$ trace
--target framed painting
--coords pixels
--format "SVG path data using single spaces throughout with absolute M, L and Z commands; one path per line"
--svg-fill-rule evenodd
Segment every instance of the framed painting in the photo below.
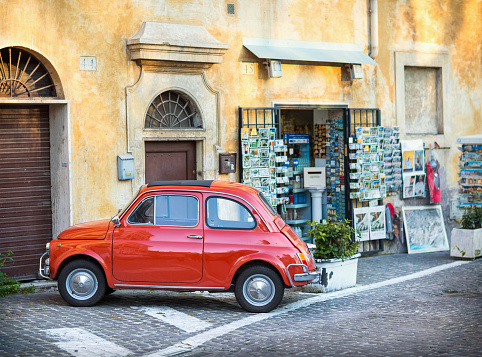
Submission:
M 402 207 L 403 211 L 403 221 L 406 234 L 408 254 L 450 250 L 446 233 L 441 206 L 415 206 L 413 207 Z

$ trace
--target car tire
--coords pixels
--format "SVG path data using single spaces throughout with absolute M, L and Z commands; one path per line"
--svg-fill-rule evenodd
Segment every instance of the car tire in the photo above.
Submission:
M 263 313 L 269 312 L 278 306 L 282 299 L 284 294 L 284 285 L 278 273 L 266 266 L 252 266 L 243 271 L 239 276 L 235 285 L 235 295 L 238 302 L 244 309 L 250 312 Z
M 59 292 L 63 299 L 70 305 L 78 307 L 85 307 L 93 305 L 100 301 L 106 292 L 106 283 L 103 271 L 99 266 L 92 262 L 87 260 L 76 260 L 69 263 L 64 267 L 59 275 L 58 282 L 58 286 Z
M 116 290 L 111 288 L 108 286 L 106 287 L 105 296 L 106 296 L 111 294 L 115 292 Z

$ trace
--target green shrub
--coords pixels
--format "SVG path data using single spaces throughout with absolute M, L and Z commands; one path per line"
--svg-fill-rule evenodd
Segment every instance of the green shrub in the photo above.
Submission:
M 341 259 L 343 260 L 352 256 L 357 253 L 359 242 L 352 239 L 352 233 L 356 232 L 350 225 L 350 221 L 346 219 L 333 222 L 327 219 L 325 224 L 314 221 L 308 224 L 312 227 L 308 232 L 309 236 L 314 239 L 315 247 L 314 258 L 319 259 Z
M 479 207 L 473 206 L 467 209 L 466 209 L 462 217 L 461 224 L 463 229 L 475 229 L 482 228 L 482 207 Z
M 8 277 L 4 272 L 0 271 L 0 297 L 5 297 L 5 296 L 18 293 L 21 284 L 14 279 Z M 10 250 L 5 254 L 0 253 L 0 268 L 4 267 L 7 261 L 13 261 L 13 258 L 10 256 L 13 254 Z

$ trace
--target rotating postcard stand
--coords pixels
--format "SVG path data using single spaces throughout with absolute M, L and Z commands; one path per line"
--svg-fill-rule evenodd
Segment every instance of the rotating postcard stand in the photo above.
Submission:
M 322 218 L 322 201 L 323 193 L 326 189 L 326 172 L 325 167 L 304 167 L 304 188 L 308 189 L 311 194 L 312 204 L 312 220 L 317 222 L 321 222 Z

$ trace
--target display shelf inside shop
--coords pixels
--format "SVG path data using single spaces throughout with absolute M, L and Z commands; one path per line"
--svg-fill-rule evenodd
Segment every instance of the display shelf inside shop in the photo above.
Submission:
M 345 183 L 344 160 L 344 151 L 343 118 L 332 119 L 326 127 L 326 130 L 324 134 L 326 137 L 325 147 L 326 157 L 326 180 L 327 210 L 329 220 L 335 220 L 339 219 L 345 215 Z
M 303 185 L 303 175 L 294 175 L 290 177 L 290 191 L 288 197 L 288 202 L 285 206 L 286 210 L 286 223 L 292 225 L 293 230 L 301 237 L 307 237 L 307 232 L 309 228 L 307 221 L 311 221 L 311 196 L 309 191 L 301 188 Z M 295 184 L 298 187 L 294 187 Z
M 460 191 L 458 207 L 465 208 L 475 206 L 482 207 L 482 135 L 473 135 L 457 138 L 457 142 L 460 146 L 459 149 L 462 153 L 459 159 L 459 165 L 460 170 L 458 174 L 460 178 L 458 182 Z

